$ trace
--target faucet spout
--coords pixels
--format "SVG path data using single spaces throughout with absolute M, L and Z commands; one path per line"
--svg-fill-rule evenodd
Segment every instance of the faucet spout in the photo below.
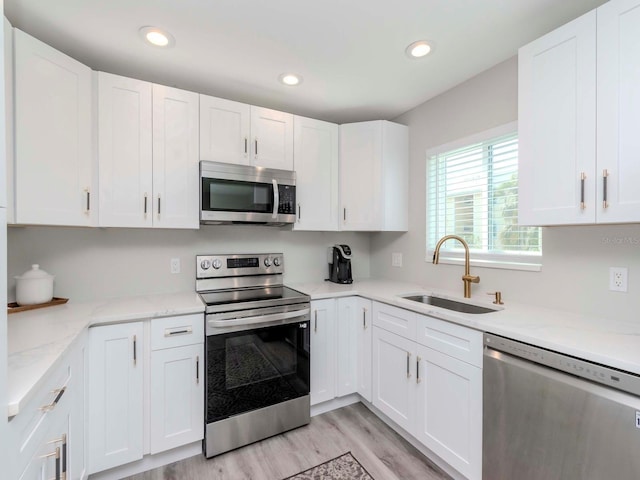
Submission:
M 451 239 L 459 241 L 465 249 L 465 258 L 464 274 L 462 277 L 464 288 L 464 298 L 471 298 L 471 283 L 479 283 L 480 279 L 479 276 L 474 276 L 470 275 L 470 256 L 468 244 L 462 237 L 455 235 L 446 235 L 438 241 L 434 250 L 433 259 L 433 264 L 438 264 L 439 262 L 440 249 L 443 243 Z

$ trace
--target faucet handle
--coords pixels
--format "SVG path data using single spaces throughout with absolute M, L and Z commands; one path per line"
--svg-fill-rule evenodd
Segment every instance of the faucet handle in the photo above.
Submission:
M 495 296 L 495 300 L 491 303 L 499 305 L 503 305 L 504 303 L 502 300 L 501 292 L 499 291 L 495 291 L 497 292 L 487 292 L 487 295 L 493 295 Z

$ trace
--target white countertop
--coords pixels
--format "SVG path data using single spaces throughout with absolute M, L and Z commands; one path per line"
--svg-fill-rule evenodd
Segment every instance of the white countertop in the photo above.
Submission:
M 76 304 L 72 302 L 62 305 L 15 313 L 8 316 L 8 417 L 15 416 L 30 398 L 49 371 L 55 368 L 63 355 L 86 328 L 92 325 L 115 323 L 144 319 L 204 312 L 204 306 L 195 292 L 168 294 L 114 299 L 106 301 Z
M 640 375 L 640 323 L 621 322 L 611 318 L 591 317 L 575 313 L 537 307 L 530 305 L 512 303 L 505 299 L 505 305 L 497 306 L 488 301 L 479 301 L 475 298 L 464 299 L 460 293 L 436 290 L 415 284 L 384 281 L 364 280 L 348 285 L 340 285 L 327 282 L 322 282 L 288 285 L 310 295 L 312 300 L 342 296 L 357 295 L 421 313 L 486 332 L 493 333 Z M 442 297 L 492 308 L 502 308 L 496 312 L 481 314 L 464 314 L 404 299 L 398 295 L 417 294 L 435 294 Z

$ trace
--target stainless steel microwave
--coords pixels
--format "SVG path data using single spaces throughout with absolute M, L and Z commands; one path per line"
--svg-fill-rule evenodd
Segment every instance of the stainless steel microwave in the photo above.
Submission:
M 200 224 L 218 224 L 249 223 L 279 226 L 294 223 L 296 219 L 296 197 L 295 172 L 290 171 L 207 161 L 200 161 Z

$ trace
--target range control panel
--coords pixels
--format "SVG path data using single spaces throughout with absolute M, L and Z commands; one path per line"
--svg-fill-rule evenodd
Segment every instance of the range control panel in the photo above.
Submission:
M 200 255 L 196 256 L 196 275 L 197 279 L 215 278 L 224 277 L 236 277 L 252 275 L 272 275 L 284 273 L 284 261 L 282 253 L 272 253 L 268 254 L 213 255 Z

